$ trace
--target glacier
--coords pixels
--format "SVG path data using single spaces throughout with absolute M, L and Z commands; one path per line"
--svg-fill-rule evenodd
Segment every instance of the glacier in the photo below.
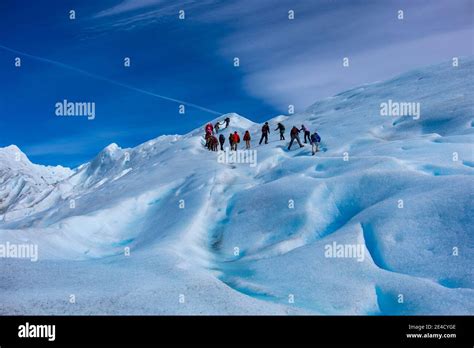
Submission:
M 120 314 L 359 315 L 397 315 L 474 314 L 474 233 L 473 224 L 474 160 L 473 134 L 474 90 L 474 59 L 464 58 L 458 68 L 447 63 L 421 68 L 385 81 L 364 85 L 317 102 L 304 111 L 289 116 L 281 115 L 268 120 L 271 127 L 269 144 L 258 146 L 261 125 L 232 112 L 210 121 L 214 123 L 229 116 L 231 126 L 221 132 L 228 138 L 229 132 L 249 130 L 259 159 L 254 167 L 243 163 L 220 163 L 216 154 L 202 147 L 203 126 L 186 134 L 161 136 L 133 148 L 122 148 L 113 142 L 89 162 L 73 169 L 32 164 L 19 148 L 13 145 L 0 149 L 0 243 L 35 244 L 39 251 L 39 262 L 10 258 L 0 259 L 0 315 Z M 312 157 L 310 146 L 287 150 L 290 127 L 304 125 L 322 135 L 321 151 Z M 380 104 L 391 100 L 421 103 L 421 118 L 380 116 Z M 328 249 L 353 245 L 362 248 L 364 258 L 328 256 Z M 287 141 L 280 141 L 275 128 L 277 121 L 285 124 Z

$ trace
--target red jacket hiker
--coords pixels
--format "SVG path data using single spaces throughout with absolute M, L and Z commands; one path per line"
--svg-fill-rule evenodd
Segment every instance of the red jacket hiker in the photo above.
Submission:
M 212 135 L 213 131 L 213 127 L 211 123 L 208 123 L 205 128 L 206 132 L 207 133 L 211 133 Z
M 244 138 L 243 138 L 246 144 L 245 145 L 246 149 L 250 149 L 250 141 L 251 139 L 249 131 L 247 130 L 244 135 Z
M 235 144 L 240 143 L 240 138 L 237 132 L 235 132 L 233 136 L 233 141 Z

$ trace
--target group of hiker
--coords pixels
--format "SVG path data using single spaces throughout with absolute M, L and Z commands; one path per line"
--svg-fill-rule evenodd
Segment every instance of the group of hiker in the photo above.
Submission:
M 228 128 L 230 121 L 228 117 L 222 122 L 217 122 L 213 127 L 212 123 L 208 123 L 205 128 L 206 133 L 205 137 L 206 143 L 206 147 L 211 151 L 218 151 L 219 145 L 220 143 L 220 150 L 224 151 L 225 136 L 221 133 L 218 138 L 216 136 L 223 125 L 225 125 L 224 129 Z M 319 134 L 315 131 L 311 134 L 310 130 L 303 125 L 299 128 L 293 126 L 290 132 L 290 142 L 288 148 L 289 151 L 295 141 L 296 141 L 300 147 L 304 147 L 300 140 L 299 133 L 303 131 L 304 141 L 305 144 L 309 142 L 312 146 L 312 155 L 319 151 L 319 145 L 321 141 Z M 241 140 L 237 130 L 229 134 L 228 140 L 230 145 L 231 151 L 236 151 Z M 259 143 L 260 146 L 263 141 L 268 145 L 268 137 L 270 133 L 270 127 L 267 121 L 261 128 L 261 137 Z M 244 132 L 243 140 L 245 143 L 245 149 L 250 149 L 251 136 L 248 130 Z M 285 127 L 282 123 L 278 123 L 275 131 L 279 130 L 280 140 L 285 140 Z
M 295 140 L 301 148 L 305 146 L 300 142 L 299 133 L 303 131 L 304 139 L 305 144 L 309 142 L 312 146 L 312 155 L 319 151 L 319 146 L 321 139 L 319 135 L 315 130 L 313 134 L 311 134 L 310 130 L 305 127 L 305 125 L 301 125 L 300 129 L 295 126 L 293 126 L 290 132 L 290 142 L 288 148 L 290 150 Z M 285 140 L 284 131 L 285 133 L 285 127 L 282 123 L 278 123 L 275 131 L 279 130 L 280 136 L 280 140 Z M 262 126 L 262 140 L 263 136 L 264 130 Z M 267 134 L 265 134 L 265 139 L 267 139 Z M 265 129 L 265 133 L 267 133 L 267 129 Z
M 213 127 L 212 123 L 208 123 L 205 127 L 205 142 L 206 142 L 205 146 L 211 151 L 217 151 L 220 142 L 220 148 L 222 151 L 224 150 L 223 145 L 225 141 L 225 137 L 221 133 L 218 139 L 214 134 L 214 130 L 217 135 L 222 126 L 226 126 L 222 129 L 226 129 L 228 127 L 231 119 L 227 117 L 221 122 L 218 121 Z M 229 141 L 232 136 L 231 134 Z M 240 139 L 237 140 L 240 141 Z

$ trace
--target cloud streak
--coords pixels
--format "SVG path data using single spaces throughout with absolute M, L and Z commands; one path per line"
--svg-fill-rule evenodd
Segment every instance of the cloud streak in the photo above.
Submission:
M 115 80 L 96 74 L 62 63 L 57 61 L 34 55 L 24 52 L 2 45 L 0 45 L 0 49 L 1 49 L 24 56 L 38 61 L 50 64 L 62 68 L 73 71 L 79 74 L 87 76 L 94 79 L 102 81 L 121 87 L 146 95 L 161 99 L 167 101 L 185 105 L 209 113 L 216 115 L 221 115 L 222 113 L 199 105 L 178 99 L 169 97 L 123 83 L 119 81 Z
M 164 2 L 162 0 L 124 0 L 119 4 L 105 10 L 101 11 L 94 16 L 98 18 L 123 14 L 131 11 L 135 11 L 148 8 L 154 6 L 156 6 Z

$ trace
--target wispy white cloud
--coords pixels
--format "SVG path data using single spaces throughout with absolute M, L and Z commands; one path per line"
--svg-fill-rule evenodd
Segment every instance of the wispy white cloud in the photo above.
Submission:
M 219 40 L 216 54 L 230 63 L 233 57 L 240 57 L 243 87 L 251 94 L 262 99 L 283 110 L 290 104 L 295 104 L 301 109 L 324 97 L 329 96 L 356 85 L 384 79 L 418 66 L 427 65 L 456 56 L 473 55 L 472 37 L 473 25 L 472 20 L 473 2 L 469 0 L 448 1 L 438 0 L 412 2 L 400 0 L 391 0 L 376 2 L 358 1 L 322 1 L 258 0 L 218 1 L 208 0 L 194 1 L 190 0 L 171 2 L 155 0 L 140 0 L 133 5 L 127 0 L 116 6 L 102 11 L 102 15 L 118 13 L 125 15 L 109 23 L 109 28 L 122 29 L 152 24 L 161 16 L 177 15 L 177 8 L 185 8 L 195 21 L 223 25 L 226 29 Z M 342 58 L 348 56 L 351 61 L 351 68 L 342 69 Z M 401 21 L 396 18 L 398 9 L 404 10 L 405 19 Z M 290 9 L 295 11 L 296 18 L 290 21 L 287 16 Z
M 350 67 L 345 69 L 342 65 L 342 55 L 311 60 L 307 57 L 296 55 L 288 60 L 286 64 L 269 66 L 268 68 L 250 71 L 244 78 L 244 87 L 252 94 L 266 100 L 270 103 L 282 109 L 286 109 L 289 104 L 293 104 L 300 111 L 318 100 L 338 93 L 346 89 L 363 84 L 387 79 L 408 70 L 448 60 L 456 56 L 474 55 L 473 47 L 465 44 L 474 36 L 474 28 L 433 35 L 432 36 L 397 42 L 390 45 L 347 53 L 350 58 Z M 312 53 L 317 56 L 316 52 Z
M 101 10 L 93 15 L 84 31 L 87 39 L 113 31 L 130 31 L 137 30 L 159 24 L 164 18 L 177 17 L 179 10 L 184 9 L 187 11 L 202 8 L 211 3 L 215 0 L 182 0 L 178 1 L 162 0 L 125 0 L 117 5 Z
M 295 2 L 260 0 L 252 13 L 245 9 L 231 4 L 206 13 L 203 17 L 208 21 L 226 21 L 232 23 L 235 30 L 222 39 L 220 54 L 229 61 L 235 56 L 239 57 L 243 74 L 243 86 L 251 94 L 283 110 L 290 104 L 296 105 L 299 111 L 320 99 L 358 85 L 386 79 L 410 69 L 431 64 L 459 56 L 474 54 L 472 42 L 474 27 L 471 17 L 473 1 L 448 2 L 439 0 L 412 3 L 403 1 L 367 2 L 358 1 L 348 2 Z M 349 57 L 351 66 L 347 69 L 342 66 L 342 57 Z M 401 21 L 396 18 L 398 9 L 404 9 L 405 20 Z M 295 10 L 296 20 L 288 20 L 287 15 L 289 9 Z
M 117 5 L 111 7 L 101 11 L 96 14 L 95 17 L 98 18 L 117 15 L 126 13 L 131 11 L 135 11 L 149 8 L 150 7 L 159 5 L 163 3 L 163 0 L 124 0 Z

